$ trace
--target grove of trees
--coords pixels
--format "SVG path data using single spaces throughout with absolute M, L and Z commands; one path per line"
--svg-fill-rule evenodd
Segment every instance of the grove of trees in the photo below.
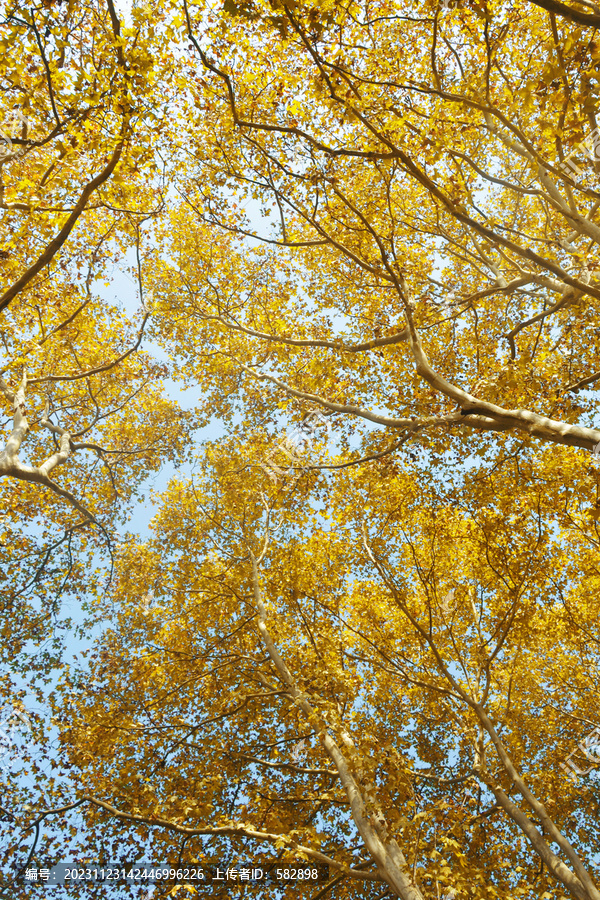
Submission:
M 98 863 L 150 859 L 173 866 L 264 861 L 330 866 L 328 881 L 283 886 L 161 883 L 145 896 L 445 900 L 600 900 L 600 418 L 600 8 L 594 0 L 165 0 L 159 4 L 105 0 L 42 0 L 30 6 L 3 0 L 0 39 L 0 387 L 3 432 L 0 453 L 0 708 L 20 718 L 0 776 L 1 898 L 39 897 L 44 887 L 24 881 L 25 869 L 72 860 Z M 140 886 L 89 883 L 53 889 L 56 897 L 140 897 Z M 140 507 L 151 522 L 140 534 Z

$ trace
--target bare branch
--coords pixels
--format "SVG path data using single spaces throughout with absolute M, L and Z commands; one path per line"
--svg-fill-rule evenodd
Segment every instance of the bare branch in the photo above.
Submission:
M 71 454 L 70 435 L 66 430 L 49 422 L 47 407 L 40 423 L 49 430 L 61 436 L 59 450 L 52 455 L 40 466 L 34 467 L 22 463 L 18 456 L 22 443 L 30 429 L 25 414 L 25 391 L 28 379 L 24 373 L 21 384 L 16 394 L 10 390 L 4 381 L 0 378 L 0 388 L 8 399 L 12 398 L 14 408 L 13 427 L 4 450 L 0 452 L 0 478 L 5 476 L 46 487 L 66 500 L 90 521 L 98 524 L 96 519 L 71 492 L 52 481 L 48 473 L 67 460 Z
M 0 298 L 0 311 L 6 309 L 10 303 L 45 266 L 47 266 L 66 241 L 79 218 L 85 209 L 88 200 L 94 191 L 111 177 L 121 157 L 125 142 L 125 138 L 129 128 L 129 120 L 127 116 L 123 122 L 121 133 L 114 151 L 109 162 L 101 172 L 85 186 L 72 212 L 58 234 L 47 246 L 42 254 L 12 286 L 8 288 Z
M 191 836 L 196 835 L 241 837 L 263 842 L 276 843 L 286 839 L 286 835 L 259 831 L 247 825 L 239 824 L 234 824 L 222 826 L 206 826 L 198 828 L 178 824 L 154 815 L 147 816 L 130 814 L 120 810 L 108 803 L 90 795 L 86 795 L 78 803 L 86 802 L 105 810 L 119 820 L 135 822 L 153 827 L 160 827 L 177 833 Z M 349 867 L 326 855 L 312 848 L 299 844 L 290 838 L 286 841 L 291 849 L 323 864 L 329 865 L 349 877 L 364 881 L 384 881 L 380 875 L 372 872 L 368 873 Z
M 563 3 L 558 0 L 528 0 L 532 3 L 541 8 L 584 26 L 590 27 L 595 29 L 600 28 L 600 15 L 595 15 L 583 13 L 576 9 Z

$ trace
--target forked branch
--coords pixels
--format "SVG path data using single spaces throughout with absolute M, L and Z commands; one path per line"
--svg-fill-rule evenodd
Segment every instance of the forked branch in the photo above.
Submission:
M 32 466 L 22 463 L 18 456 L 21 446 L 29 431 L 29 426 L 25 413 L 25 393 L 28 379 L 24 373 L 19 389 L 14 393 L 0 376 L 0 390 L 13 406 L 13 426 L 4 449 L 0 453 L 0 477 L 6 476 L 43 486 L 65 499 L 91 522 L 97 523 L 96 519 L 71 492 L 52 481 L 48 475 L 57 467 L 65 463 L 72 453 L 71 438 L 70 433 L 59 426 L 54 425 L 49 421 L 47 406 L 40 424 L 60 438 L 58 450 L 50 456 L 39 466 Z

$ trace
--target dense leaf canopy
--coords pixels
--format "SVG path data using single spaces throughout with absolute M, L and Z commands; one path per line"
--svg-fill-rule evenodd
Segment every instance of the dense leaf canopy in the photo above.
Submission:
M 1 567 L 2 703 L 21 720 L 19 765 L 2 772 L 3 897 L 34 897 L 23 870 L 73 859 L 99 863 L 150 859 L 177 867 L 199 864 L 329 866 L 327 881 L 275 886 L 246 882 L 242 895 L 420 900 L 600 900 L 600 631 L 596 590 L 600 585 L 600 425 L 595 420 L 600 372 L 600 8 L 591 0 L 426 0 L 165 2 L 159 5 L 45 1 L 29 8 L 5 2 L 1 29 L 0 224 Z M 241 885 L 161 883 L 152 896 L 231 897 Z M 102 882 L 61 888 L 62 896 L 113 897 Z M 136 532 L 135 504 L 156 509 L 148 539 Z M 139 886 L 121 886 L 113 896 L 139 896 Z M 75 633 L 84 651 L 73 658 Z

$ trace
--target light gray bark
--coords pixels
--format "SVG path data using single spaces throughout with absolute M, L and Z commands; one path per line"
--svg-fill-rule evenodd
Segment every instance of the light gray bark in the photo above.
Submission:
M 49 422 L 47 407 L 40 424 L 45 428 L 60 436 L 59 449 L 38 466 L 33 466 L 22 463 L 19 457 L 21 447 L 29 431 L 29 426 L 25 413 L 25 395 L 27 384 L 27 378 L 25 373 L 16 392 L 12 391 L 0 376 L 0 390 L 13 406 L 13 426 L 4 449 L 0 453 L 0 477 L 10 477 L 45 487 L 67 500 L 76 509 L 92 522 L 96 522 L 95 518 L 80 502 L 73 494 L 50 479 L 49 475 L 56 467 L 65 463 L 71 455 L 71 435 L 64 429 Z

